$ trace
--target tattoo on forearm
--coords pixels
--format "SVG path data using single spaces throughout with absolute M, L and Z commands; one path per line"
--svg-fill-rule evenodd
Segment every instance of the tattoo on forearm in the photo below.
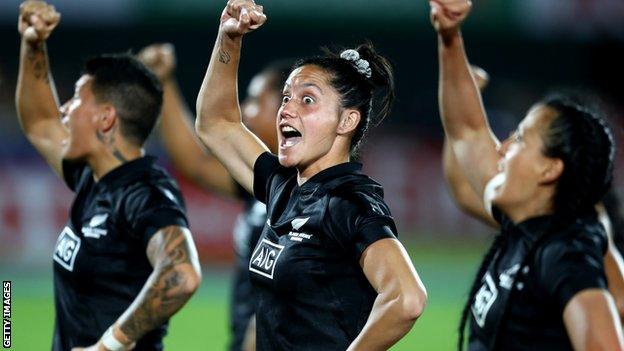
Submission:
M 230 62 L 231 58 L 231 56 L 229 52 L 223 49 L 223 39 L 221 39 L 219 44 L 218 53 L 219 57 L 219 61 L 225 64 L 227 64 Z
M 43 43 L 38 43 L 28 47 L 27 52 L 27 58 L 28 62 L 32 65 L 34 75 L 37 80 L 49 81 L 48 74 L 48 67 L 46 55 Z
M 142 298 L 136 309 L 120 326 L 121 331 L 132 340 L 137 340 L 146 333 L 159 326 L 184 305 L 191 296 L 179 290 L 188 282 L 185 274 L 176 269 L 176 265 L 182 263 L 190 263 L 191 256 L 183 231 L 178 227 L 172 226 L 164 229 L 159 233 L 160 237 L 150 242 L 147 249 L 147 255 L 158 273 L 148 281 L 149 288 L 141 294 Z

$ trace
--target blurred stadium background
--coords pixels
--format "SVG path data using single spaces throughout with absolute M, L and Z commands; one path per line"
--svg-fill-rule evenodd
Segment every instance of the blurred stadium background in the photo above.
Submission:
M 332 44 L 352 46 L 368 37 L 396 66 L 398 100 L 391 118 L 372 133 L 362 153 L 366 171 L 382 183 L 403 239 L 429 292 L 429 306 L 410 334 L 394 350 L 451 350 L 455 342 L 458 315 L 481 254 L 493 231 L 460 214 L 446 192 L 441 171 L 442 132 L 437 113 L 437 70 L 436 37 L 428 22 L 428 2 L 424 0 L 322 0 L 310 1 L 268 0 L 262 2 L 269 19 L 265 27 L 245 39 L 241 73 L 241 92 L 254 73 L 272 59 L 297 57 L 318 53 L 319 46 Z M 485 93 L 485 104 L 497 135 L 504 138 L 534 101 L 556 87 L 580 87 L 601 97 L 621 143 L 624 106 L 624 2 L 620 0 L 474 0 L 474 11 L 464 30 L 471 62 L 485 68 L 493 78 Z M 0 279 L 13 281 L 13 350 L 42 350 L 50 348 L 53 320 L 51 257 L 53 245 L 66 219 L 72 195 L 55 177 L 19 131 L 13 102 L 20 42 L 16 29 L 19 0 L 1 0 L 0 11 Z M 49 41 L 51 65 L 61 101 L 70 97 L 85 57 L 104 52 L 135 51 L 153 42 L 172 42 L 176 46 L 178 58 L 177 76 L 188 103 L 193 106 L 216 34 L 219 15 L 226 0 L 50 0 L 62 14 L 62 22 Z M 231 228 L 240 207 L 237 203 L 204 193 L 178 177 L 187 201 L 188 212 L 204 269 L 204 285 L 186 308 L 173 319 L 166 345 L 173 350 L 223 350 L 227 344 L 229 271 L 233 258 Z M 159 141 L 153 137 L 147 151 L 160 156 L 159 163 L 171 169 Z M 622 187 L 622 156 L 619 152 L 616 184 Z

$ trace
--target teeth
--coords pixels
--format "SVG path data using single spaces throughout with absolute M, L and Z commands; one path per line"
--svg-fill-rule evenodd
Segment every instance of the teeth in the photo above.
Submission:
M 282 127 L 282 132 L 297 132 L 297 130 L 290 126 L 286 126 Z

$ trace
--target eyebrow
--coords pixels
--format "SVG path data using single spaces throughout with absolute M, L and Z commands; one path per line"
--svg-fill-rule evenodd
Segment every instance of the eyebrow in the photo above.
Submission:
M 310 87 L 315 88 L 319 90 L 321 94 L 323 94 L 323 90 L 317 85 L 313 83 L 303 83 L 302 86 L 305 87 Z

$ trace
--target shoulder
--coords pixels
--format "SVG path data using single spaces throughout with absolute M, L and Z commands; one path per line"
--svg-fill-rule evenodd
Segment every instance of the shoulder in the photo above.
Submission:
M 597 258 L 601 258 L 606 251 L 608 240 L 603 226 L 598 222 L 597 218 L 592 218 L 588 216 L 578 219 L 573 223 L 553 235 L 552 239 L 546 240 L 544 244 L 537 252 L 538 256 L 543 263 L 547 263 L 567 255 L 572 255 L 576 254 L 589 256 Z

